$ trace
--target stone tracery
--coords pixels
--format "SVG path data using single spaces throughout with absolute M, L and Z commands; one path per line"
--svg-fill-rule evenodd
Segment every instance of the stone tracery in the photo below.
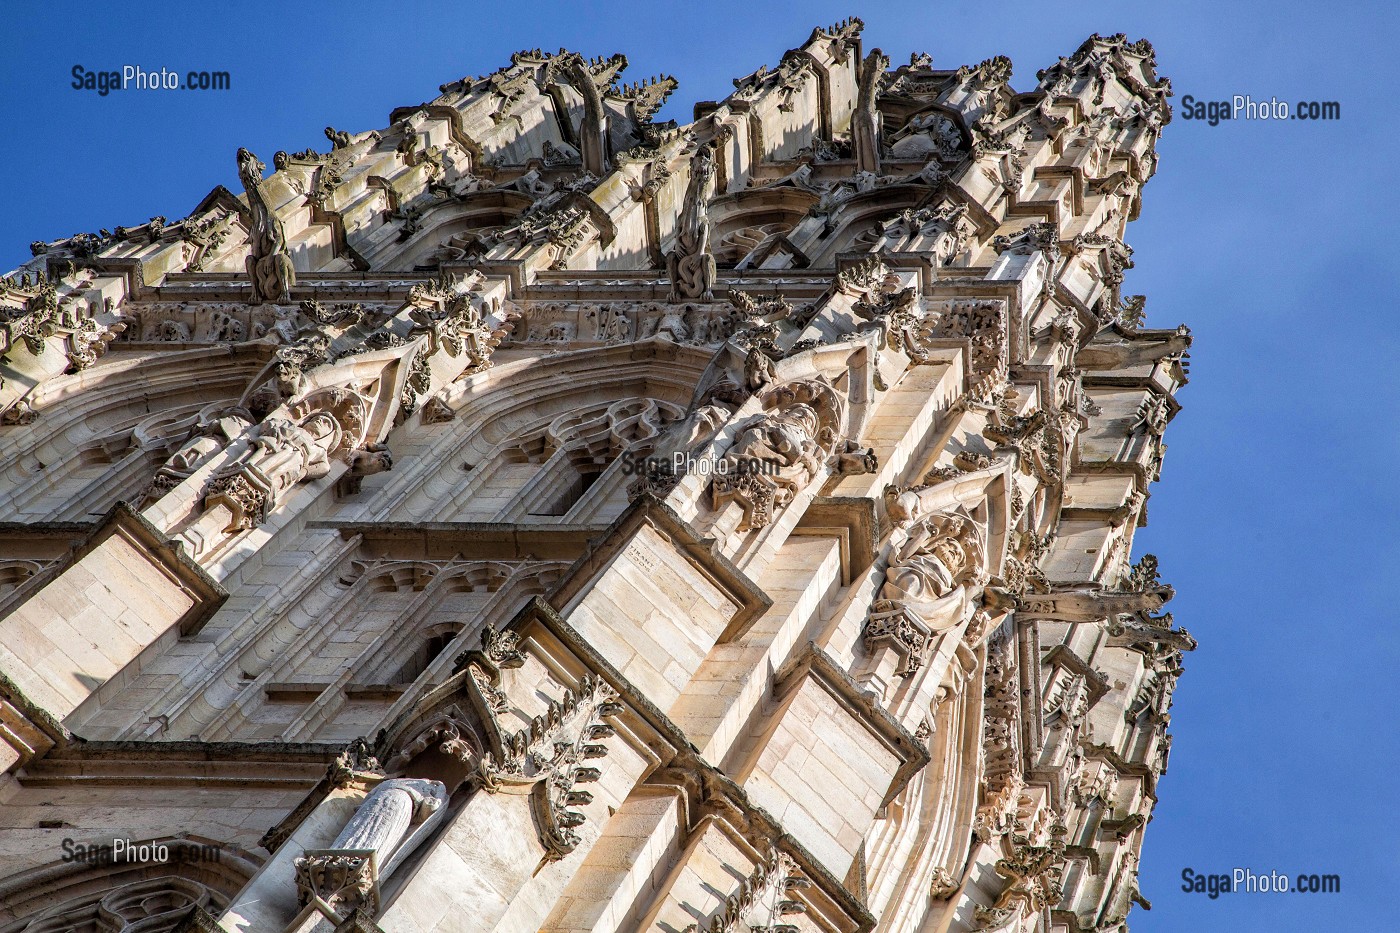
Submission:
M 4 290 L 0 500 L 30 518 L 111 513 L 100 526 L 23 533 L 8 555 L 15 611 L 63 616 L 106 650 L 68 659 L 89 680 L 53 676 L 40 653 L 10 672 L 29 692 L 0 698 L 8 766 L 31 797 L 81 768 L 178 773 L 217 796 L 250 779 L 236 755 L 268 754 L 252 777 L 298 793 L 267 802 L 283 819 L 260 845 L 278 863 L 230 903 L 192 893 L 180 904 L 262 929 L 286 929 L 308 907 L 337 927 L 401 929 L 410 905 L 451 901 L 433 929 L 561 928 L 607 857 L 627 866 L 629 890 L 652 891 L 617 928 L 1007 929 L 1119 923 L 1136 896 L 1136 852 L 1169 744 L 1166 709 L 1192 637 L 1161 610 L 1171 591 L 1129 554 L 1185 373 L 1189 333 L 1147 328 L 1141 300 L 1120 295 L 1133 255 L 1123 240 L 1169 109 L 1147 45 L 1099 36 L 1042 75 L 1038 91 L 1013 94 L 1005 58 L 942 70 L 924 55 L 893 71 L 852 20 L 821 30 L 683 127 L 651 123 L 674 79 L 617 84 L 626 59 L 525 51 L 495 74 L 446 84 L 437 100 L 396 112 L 383 132 L 328 131 L 331 152 L 278 153 L 273 174 L 240 150 L 244 200 L 216 191 L 188 217 L 45 243 Z M 156 597 L 108 615 L 67 583 L 130 574 Z M 142 764 L 91 757 L 72 732 L 152 746 Z M 318 737 L 369 735 L 323 776 Z M 817 766 L 784 769 L 789 749 L 850 764 L 827 786 Z M 679 456 L 682 466 L 619 477 L 630 458 Z M 491 857 L 444 862 L 497 824 Z M 100 486 L 111 466 L 140 501 L 128 509 Z M 422 888 L 439 868 L 474 879 L 447 891 Z M 432 870 L 393 874 L 411 851 Z M 150 279 L 131 291 L 129 259 Z M 495 907 L 463 892 L 500 890 Z M 209 761 L 173 761 L 195 746 Z

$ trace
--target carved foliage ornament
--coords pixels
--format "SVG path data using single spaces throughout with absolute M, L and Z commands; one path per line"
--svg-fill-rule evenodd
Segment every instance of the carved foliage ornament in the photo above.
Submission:
M 612 688 L 591 674 L 585 674 L 576 690 L 568 688 L 560 701 L 551 700 L 544 713 L 534 718 L 526 728 L 514 731 L 500 729 L 501 754 L 485 753 L 478 768 L 478 779 L 483 789 L 493 793 L 508 789 L 517 793 L 528 790 L 540 840 L 549 859 L 561 859 L 579 845 L 581 838 L 576 828 L 587 818 L 573 807 L 587 805 L 594 797 L 579 785 L 595 781 L 602 775 L 599 769 L 585 762 L 607 756 L 609 747 L 603 741 L 615 734 L 613 727 L 603 721 L 623 711 Z
M 807 907 L 790 893 L 810 886 L 811 882 L 799 875 L 795 861 L 785 853 L 773 847 L 767 856 L 726 900 L 722 911 L 714 916 L 703 929 L 703 933 L 795 933 L 798 927 L 784 922 L 783 918 L 805 912 Z M 686 929 L 691 933 L 702 933 L 699 925 L 694 923 Z
M 26 275 L 17 280 L 13 278 L 0 279 L 0 359 L 21 348 L 36 357 L 45 354 L 50 337 L 62 338 L 70 372 L 80 371 L 95 363 L 110 342 L 127 328 L 123 319 L 102 325 L 95 319 L 91 307 L 59 299 L 57 284 L 40 275 L 33 281 Z
M 451 357 L 467 357 L 467 366 L 462 375 L 478 372 L 490 367 L 490 356 L 505 335 L 504 331 L 497 333 L 486 323 L 486 308 L 481 298 L 469 292 L 481 281 L 478 273 L 462 279 L 445 278 L 434 286 L 414 286 L 409 295 L 409 315 L 414 323 L 410 338 L 426 333 L 429 338 L 426 349 L 429 356 L 443 350 Z M 415 389 L 420 394 L 427 386 Z
M 850 50 L 855 47 L 864 25 L 859 17 L 850 17 L 825 28 L 819 27 L 814 29 L 806 44 L 811 45 L 822 39 L 830 42 L 829 50 L 835 63 L 843 66 L 848 61 Z
M 1016 929 L 1016 921 L 1023 916 L 1057 906 L 1063 898 L 1063 875 L 1065 867 L 1065 827 L 1058 824 L 1050 829 L 1050 838 L 1045 844 L 1037 844 L 1023 835 L 1007 840 L 1005 856 L 997 861 L 994 867 L 997 874 L 1008 881 L 1006 886 L 991 907 L 974 909 L 974 929 L 992 931 Z
M 814 73 L 813 60 L 805 53 L 795 50 L 786 54 L 776 69 L 770 69 L 765 65 L 746 77 L 734 80 L 735 91 L 732 96 L 735 100 L 755 100 L 767 91 L 776 91 L 778 98 L 777 109 L 781 112 L 794 112 L 794 98 L 803 88 Z
M 984 758 L 982 800 L 974 820 L 974 835 L 981 841 L 989 841 L 1009 831 L 1014 824 L 1024 783 L 1020 768 L 1020 710 L 1015 642 L 1013 637 L 998 635 L 989 642 L 986 649 L 982 754 Z
M 1000 299 L 969 299 L 952 302 L 941 316 L 934 331 L 936 336 L 967 338 L 971 343 L 973 372 L 980 378 L 999 372 L 1005 367 L 1008 356 L 1007 342 L 1008 338 L 1006 303 Z

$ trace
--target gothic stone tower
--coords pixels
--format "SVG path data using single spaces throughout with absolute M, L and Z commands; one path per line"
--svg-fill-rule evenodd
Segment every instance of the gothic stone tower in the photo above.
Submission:
M 627 60 L 525 51 L 496 73 L 453 82 L 374 132 L 328 132 L 331 151 L 237 157 L 243 194 L 217 188 L 187 217 L 34 245 L 34 259 L 4 281 L 0 450 L 0 933 L 152 931 L 466 933 L 1120 931 L 1138 893 L 1136 864 L 1169 748 L 1168 707 L 1190 636 L 1172 624 L 1152 557 L 1130 558 L 1185 373 L 1189 331 L 1145 328 L 1142 298 L 1119 293 L 1132 253 L 1123 240 L 1170 112 L 1148 42 L 1094 36 L 1017 94 L 1006 58 L 944 71 L 922 54 L 893 70 L 852 20 L 822 30 L 680 126 L 652 121 L 675 81 L 618 82 Z

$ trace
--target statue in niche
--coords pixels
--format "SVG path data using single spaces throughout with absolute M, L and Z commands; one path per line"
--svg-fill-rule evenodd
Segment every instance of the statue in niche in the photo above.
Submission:
M 417 827 L 418 831 L 444 807 L 447 801 L 446 787 L 442 782 L 434 780 L 395 778 L 377 784 L 338 836 L 330 849 L 374 850 L 382 878 L 409 853 L 402 844 L 413 835 L 410 831 Z
M 913 612 L 933 634 L 945 631 L 962 622 L 977 608 L 977 600 L 988 579 L 984 570 L 986 545 L 980 524 L 961 508 L 956 510 L 929 514 L 895 533 L 886 579 L 874 608 L 876 613 L 906 610 Z
M 866 651 L 877 659 L 869 681 L 877 684 L 890 673 L 904 678 L 917 672 L 929 659 L 939 636 L 964 623 L 986 625 L 990 616 L 981 610 L 982 597 L 990 579 L 985 569 L 987 551 L 982 525 L 962 507 L 936 511 L 926 510 L 917 491 L 900 491 L 887 486 L 886 499 L 891 519 L 899 524 L 893 534 L 885 580 L 866 621 L 863 636 Z M 887 650 L 902 660 L 897 668 L 886 668 L 890 657 Z M 877 695 L 886 687 L 877 687 Z
M 344 917 L 360 908 L 377 914 L 381 881 L 406 859 L 446 816 L 447 790 L 441 781 L 397 777 L 376 784 L 328 849 L 308 850 L 293 862 L 300 904 L 306 905 L 316 896 Z

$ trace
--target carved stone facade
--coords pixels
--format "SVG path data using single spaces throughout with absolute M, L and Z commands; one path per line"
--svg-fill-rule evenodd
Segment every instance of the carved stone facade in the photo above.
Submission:
M 1155 557 L 1131 555 L 1187 370 L 1189 331 L 1147 327 L 1142 298 L 1120 293 L 1132 255 L 1124 240 L 1170 113 L 1149 44 L 1096 35 L 1017 94 L 1004 57 L 945 71 L 921 55 L 893 69 L 852 20 L 824 28 L 682 126 L 652 120 L 676 81 L 619 82 L 626 58 L 524 51 L 492 75 L 462 78 L 368 133 L 327 129 L 332 151 L 237 157 L 244 194 L 217 188 L 187 217 L 34 245 L 35 258 L 0 284 L 0 871 L 0 933 L 115 930 L 769 933 L 1125 931 L 1143 838 L 1168 757 L 1171 696 L 1193 638 L 1171 620 Z M 167 855 L 133 860 L 64 857 L 117 839 Z

